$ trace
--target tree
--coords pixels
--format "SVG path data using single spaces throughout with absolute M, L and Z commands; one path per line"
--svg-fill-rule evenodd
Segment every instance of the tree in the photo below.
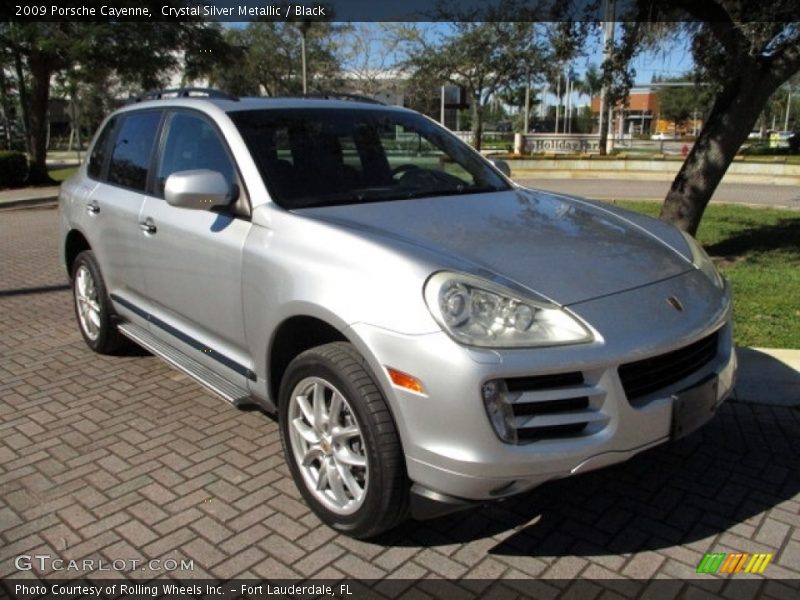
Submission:
M 512 23 L 488 21 L 479 22 L 460 21 L 449 24 L 449 31 L 441 35 L 436 43 L 430 43 L 423 37 L 416 38 L 404 66 L 412 72 L 412 80 L 424 81 L 426 85 L 448 83 L 464 87 L 470 99 L 473 144 L 480 149 L 486 107 L 493 96 L 513 82 L 518 81 L 526 74 L 528 62 L 537 62 L 541 51 L 534 41 L 534 24 L 523 22 Z
M 107 22 L 60 22 L 0 23 L 0 42 L 14 64 L 30 163 L 28 184 L 52 183 L 46 168 L 47 136 L 47 118 L 52 78 L 71 69 L 80 69 L 84 73 L 113 72 L 124 82 L 145 87 L 158 87 L 181 62 L 182 51 L 189 55 L 197 53 L 219 38 L 212 26 L 199 22 L 153 22 L 144 27 L 135 22 L 113 21 Z
M 657 15 L 663 18 L 680 14 L 694 19 L 683 24 L 684 30 L 691 36 L 693 57 L 703 79 L 713 85 L 714 99 L 700 134 L 673 182 L 661 210 L 661 218 L 692 234 L 696 233 L 704 211 L 721 179 L 773 93 L 800 69 L 800 23 L 796 22 L 797 16 L 796 0 L 774 0 L 768 3 L 738 2 L 734 0 L 664 0 L 657 3 L 646 0 L 639 0 L 640 15 Z M 672 14 L 664 14 L 664 9 L 672 9 Z
M 340 53 L 342 63 L 348 65 L 345 71 L 347 80 L 346 86 L 359 94 L 369 97 L 376 97 L 381 91 L 385 91 L 387 83 L 399 75 L 396 67 L 398 46 L 402 43 L 403 26 L 395 23 L 356 23 L 342 33 L 343 37 Z
M 696 81 L 694 86 L 690 82 L 695 79 L 691 73 L 682 77 L 667 79 L 664 83 L 682 83 L 686 85 L 669 86 L 661 88 L 658 93 L 660 112 L 661 117 L 673 123 L 676 129 L 689 119 L 697 115 L 704 116 L 711 103 L 711 94 L 708 86 Z
M 585 71 L 583 79 L 575 81 L 575 88 L 577 92 L 588 97 L 590 101 L 594 98 L 599 96 L 602 90 L 603 84 L 603 77 L 596 64 L 590 63 Z M 593 118 L 590 106 L 584 111 L 578 115 L 578 119 L 580 131 L 587 133 L 591 133 L 593 129 Z
M 600 92 L 602 88 L 602 76 L 596 64 L 590 63 L 585 71 L 583 80 L 581 80 L 580 85 L 576 85 L 576 90 L 590 98 L 590 99 L 597 96 Z
M 226 40 L 240 55 L 236 69 L 231 69 L 229 64 L 224 64 L 213 70 L 210 79 L 214 85 L 240 95 L 259 95 L 263 93 L 269 96 L 298 95 L 302 93 L 303 85 L 302 79 L 301 32 L 296 23 L 258 21 L 249 23 L 244 29 L 229 29 L 226 33 Z M 310 91 L 328 92 L 341 86 L 341 67 L 337 54 L 338 48 L 334 34 L 338 26 L 324 22 L 316 22 L 306 30 L 306 47 L 308 79 Z

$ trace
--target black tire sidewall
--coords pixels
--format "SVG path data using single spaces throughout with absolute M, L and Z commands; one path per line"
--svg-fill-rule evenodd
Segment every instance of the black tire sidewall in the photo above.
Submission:
M 297 486 L 307 503 L 322 521 L 338 531 L 356 537 L 369 537 L 362 532 L 372 529 L 386 508 L 385 494 L 392 478 L 378 450 L 378 432 L 371 415 L 360 392 L 348 378 L 339 373 L 337 368 L 327 357 L 312 350 L 300 356 L 291 363 L 281 384 L 279 400 L 279 421 L 284 449 L 285 458 Z M 365 501 L 355 513 L 348 515 L 340 515 L 332 512 L 319 502 L 308 488 L 292 451 L 290 438 L 288 413 L 289 395 L 298 383 L 308 377 L 318 377 L 327 381 L 345 396 L 361 430 L 368 462 L 369 480 Z M 379 389 L 371 375 L 367 373 L 379 394 Z

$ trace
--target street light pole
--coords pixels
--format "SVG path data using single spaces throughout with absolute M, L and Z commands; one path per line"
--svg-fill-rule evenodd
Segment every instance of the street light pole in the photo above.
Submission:
M 525 92 L 524 121 L 523 128 L 523 133 L 526 134 L 529 132 L 530 102 L 530 69 L 528 66 L 527 73 Z
M 306 50 L 306 31 L 304 28 L 301 32 L 301 44 L 302 66 L 302 80 L 303 94 L 306 95 L 307 93 L 307 73 Z
M 600 142 L 602 142 L 604 128 L 606 133 L 605 148 L 600 148 L 600 153 L 604 154 L 613 147 L 612 117 L 613 113 L 613 108 L 608 100 L 608 85 L 606 81 L 606 74 L 604 69 L 603 85 L 601 90 L 600 113 L 599 124 Z M 615 13 L 614 0 L 603 0 L 602 12 L 603 24 L 603 52 L 604 64 L 609 60 L 614 41 L 614 17 Z M 607 122 L 604 126 L 604 118 L 607 118 Z
M 784 131 L 788 131 L 791 102 L 792 91 L 790 87 L 788 90 L 786 111 L 784 127 Z
M 306 40 L 308 31 L 311 26 L 311 21 L 305 20 L 298 25 L 301 35 L 301 57 L 302 79 L 302 88 L 304 96 L 308 93 L 307 76 L 307 47 Z
M 558 133 L 559 122 L 560 118 L 560 112 L 561 90 L 561 72 L 559 68 L 558 74 L 556 94 L 556 103 L 555 124 L 554 133 Z

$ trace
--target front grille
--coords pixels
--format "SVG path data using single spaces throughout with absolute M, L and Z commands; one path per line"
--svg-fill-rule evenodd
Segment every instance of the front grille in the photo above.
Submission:
M 607 415 L 591 405 L 602 404 L 603 391 L 596 387 L 586 383 L 581 371 L 558 374 L 513 378 L 509 378 L 504 381 L 510 403 L 517 436 L 517 443 L 524 444 L 546 439 L 560 439 L 577 437 L 586 434 L 588 429 L 603 428 L 608 421 Z M 593 404 L 591 398 L 597 399 Z
M 625 364 L 619 367 L 618 373 L 629 402 L 633 401 L 676 383 L 694 373 L 707 364 L 716 356 L 718 345 L 718 331 L 694 343 L 674 351 L 661 355 Z
M 570 372 L 566 373 L 525 377 L 511 378 L 506 379 L 506 383 L 507 387 L 510 392 L 521 392 L 555 388 L 576 385 L 580 385 L 584 383 L 583 373 L 579 372 Z

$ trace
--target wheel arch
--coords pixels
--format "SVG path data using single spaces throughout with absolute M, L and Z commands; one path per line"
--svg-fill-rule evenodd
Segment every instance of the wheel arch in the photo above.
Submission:
M 78 229 L 71 229 L 67 235 L 64 244 L 64 261 L 68 277 L 72 276 L 73 267 L 75 260 L 80 253 L 87 250 L 91 250 L 91 247 L 86 237 Z
M 328 343 L 340 341 L 351 342 L 339 329 L 322 319 L 308 315 L 296 315 L 286 318 L 276 329 L 269 348 L 267 365 L 268 381 L 268 392 L 274 406 L 278 407 L 280 384 L 287 367 L 295 357 L 308 349 Z

